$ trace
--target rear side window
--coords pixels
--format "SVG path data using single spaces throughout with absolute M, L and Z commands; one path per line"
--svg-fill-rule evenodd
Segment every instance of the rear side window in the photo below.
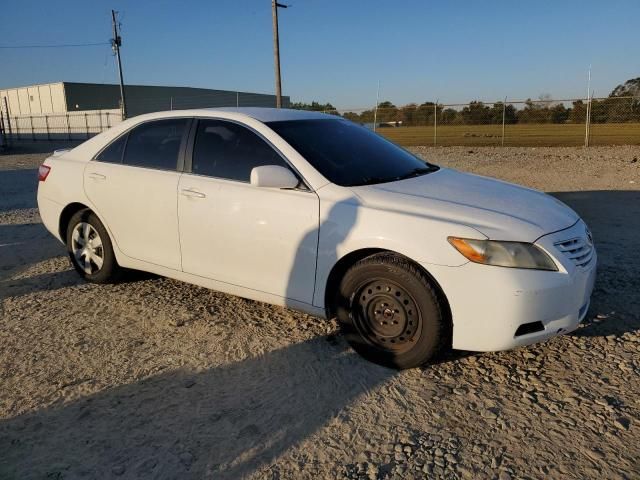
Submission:
M 145 123 L 135 128 L 129 133 L 123 160 L 124 164 L 164 170 L 176 170 L 180 147 L 187 123 L 187 119 L 166 119 Z
M 196 134 L 192 160 L 192 173 L 202 175 L 244 182 L 250 182 L 250 172 L 254 167 L 268 165 L 276 165 L 289 168 L 287 164 L 275 150 L 254 132 L 236 123 L 218 120 L 200 120 Z
M 127 135 L 123 135 L 113 142 L 99 154 L 96 158 L 97 161 L 111 163 L 121 163 L 124 149 L 126 141 Z

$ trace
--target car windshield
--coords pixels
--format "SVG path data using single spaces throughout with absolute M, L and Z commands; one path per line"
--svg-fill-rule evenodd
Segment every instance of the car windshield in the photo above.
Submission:
M 315 168 L 331 182 L 341 186 L 355 186 L 389 182 L 426 174 L 435 171 L 439 167 L 427 163 L 400 147 L 367 129 L 347 120 L 337 119 L 320 119 L 270 122 L 266 124 L 283 138 Z

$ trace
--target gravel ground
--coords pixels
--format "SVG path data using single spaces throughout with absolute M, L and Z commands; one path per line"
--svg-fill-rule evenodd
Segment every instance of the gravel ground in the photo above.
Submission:
M 580 213 L 591 226 L 600 255 L 599 274 L 590 311 L 583 325 L 575 332 L 539 345 L 498 353 L 451 352 L 432 365 L 400 373 L 360 360 L 337 333 L 335 323 L 163 278 L 140 275 L 116 286 L 96 286 L 78 280 L 60 246 L 41 226 L 35 203 L 35 169 L 45 154 L 0 155 L 0 413 L 0 478 L 224 478 L 479 478 L 636 478 L 640 477 L 640 263 L 635 242 L 640 238 L 640 147 L 556 148 L 415 148 L 417 152 L 435 163 L 516 182 L 554 193 Z

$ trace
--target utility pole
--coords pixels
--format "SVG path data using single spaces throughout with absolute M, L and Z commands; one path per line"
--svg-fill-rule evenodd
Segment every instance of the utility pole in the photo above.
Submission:
M 121 112 L 122 118 L 124 121 L 127 117 L 127 113 L 122 69 L 120 53 L 121 39 L 118 30 L 118 25 L 116 19 L 116 12 L 112 9 L 112 19 L 113 37 L 111 41 L 112 43 L 112 48 L 114 51 L 117 59 L 119 76 L 120 87 L 121 107 Z
M 279 40 L 278 15 L 278 8 L 288 8 L 288 5 L 284 5 L 277 2 L 277 0 L 272 0 L 272 10 L 273 28 L 274 50 L 275 73 L 276 89 L 276 108 L 281 108 L 282 104 L 281 76 L 280 67 Z

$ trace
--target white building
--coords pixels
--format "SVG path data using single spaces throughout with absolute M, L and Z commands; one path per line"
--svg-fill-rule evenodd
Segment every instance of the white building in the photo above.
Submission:
M 0 107 L 5 115 L 13 116 L 52 114 L 94 110 L 111 110 L 120 108 L 120 94 L 119 85 L 69 82 L 58 82 L 54 83 L 0 89 Z M 125 85 L 125 92 L 128 115 L 133 116 L 138 114 L 172 109 L 218 107 L 251 106 L 274 107 L 276 103 L 276 95 L 185 87 L 130 85 Z M 284 96 L 283 106 L 289 106 L 289 97 Z

